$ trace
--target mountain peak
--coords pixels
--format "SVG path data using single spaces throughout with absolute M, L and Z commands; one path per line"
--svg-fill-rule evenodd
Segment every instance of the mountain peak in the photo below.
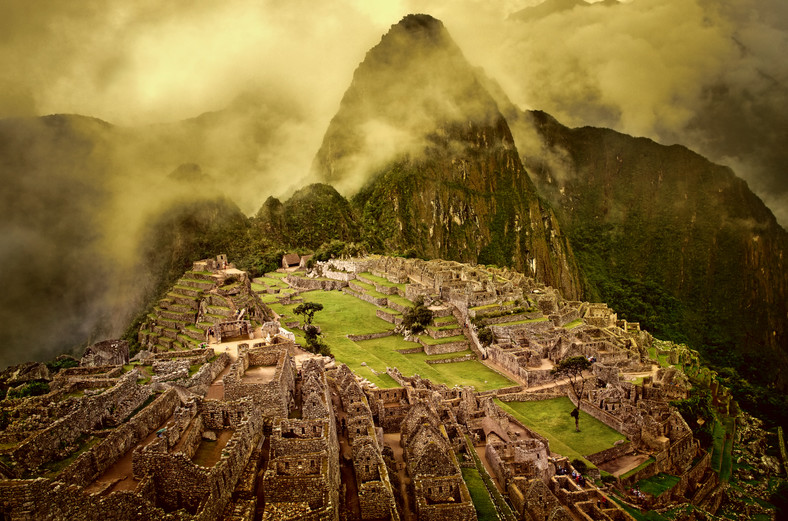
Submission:
M 394 159 L 420 152 L 435 133 L 445 134 L 448 126 L 474 124 L 491 126 L 502 117 L 494 100 L 478 81 L 476 74 L 440 20 L 424 14 L 411 14 L 395 24 L 367 54 L 354 73 L 353 79 L 341 102 L 339 110 L 331 122 L 314 162 L 314 168 L 320 179 L 331 183 L 344 193 L 353 193 L 382 165 Z
M 416 32 L 433 33 L 441 31 L 444 27 L 441 21 L 427 14 L 408 14 L 399 22 L 392 27 L 398 26 L 412 32 Z

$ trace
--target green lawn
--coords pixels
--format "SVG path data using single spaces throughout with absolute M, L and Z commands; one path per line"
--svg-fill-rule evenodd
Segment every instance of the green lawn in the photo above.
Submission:
M 563 397 L 533 402 L 502 402 L 496 398 L 496 403 L 528 427 L 548 439 L 551 451 L 565 456 L 570 459 L 579 458 L 613 447 L 614 442 L 627 437 L 584 412 L 580 412 L 580 432 L 575 432 L 574 418 L 569 415 L 574 407 L 569 398 Z
M 347 338 L 347 334 L 367 334 L 393 330 L 394 326 L 376 316 L 376 306 L 339 291 L 311 291 L 303 294 L 304 301 L 323 304 L 324 309 L 315 314 L 314 323 L 321 327 L 324 337 L 337 361 L 347 364 L 350 369 L 382 388 L 398 385 L 385 372 L 387 367 L 396 367 L 406 376 L 417 374 L 436 383 L 444 383 L 448 385 L 474 385 L 478 391 L 513 386 L 514 383 L 477 361 L 430 365 L 425 363 L 426 358 L 433 359 L 460 356 L 468 352 L 429 356 L 422 353 L 406 355 L 398 353 L 396 349 L 411 349 L 419 346 L 415 343 L 405 341 L 400 335 L 358 342 L 354 342 Z M 285 314 L 290 318 L 299 318 L 291 312 L 295 305 L 271 304 L 271 308 L 279 314 Z M 372 368 L 382 374 L 374 375 Z M 368 365 L 362 366 L 362 361 Z
M 440 345 L 450 343 L 467 341 L 467 338 L 463 335 L 459 335 L 450 337 L 435 339 L 428 335 L 424 334 L 425 335 L 416 335 L 423 341 L 428 345 Z
M 573 321 L 568 323 L 563 326 L 566 329 L 572 329 L 582 324 L 583 323 L 582 319 L 577 319 Z
M 681 478 L 667 474 L 661 473 L 649 478 L 638 481 L 636 485 L 642 492 L 658 497 L 675 486 L 676 484 L 680 482 Z
M 398 295 L 387 295 L 386 297 L 389 302 L 393 302 L 402 306 L 409 307 L 413 307 L 414 303 L 407 299 Z
M 477 515 L 478 521 L 497 521 L 499 520 L 495 506 L 479 473 L 476 468 L 468 468 L 462 467 L 462 475 L 470 493 Z

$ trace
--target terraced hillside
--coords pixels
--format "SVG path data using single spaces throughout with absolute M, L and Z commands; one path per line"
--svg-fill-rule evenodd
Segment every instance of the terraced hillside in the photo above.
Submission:
M 153 352 L 193 349 L 208 341 L 210 330 L 219 323 L 242 316 L 251 317 L 253 325 L 257 325 L 272 317 L 270 310 L 253 290 L 247 277 L 234 273 L 189 270 L 185 273 L 156 305 L 141 328 L 138 337 L 140 346 Z

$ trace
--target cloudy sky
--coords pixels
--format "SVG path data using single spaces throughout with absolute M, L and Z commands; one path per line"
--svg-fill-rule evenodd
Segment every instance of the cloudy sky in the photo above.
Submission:
M 409 12 L 426 12 L 442 20 L 471 63 L 483 67 L 521 108 L 544 109 L 569 126 L 596 125 L 651 138 L 665 144 L 680 143 L 733 168 L 770 207 L 784 227 L 788 222 L 788 145 L 788 4 L 782 0 L 630 0 L 622 4 L 547 11 L 518 21 L 509 15 L 538 4 L 540 0 L 380 0 L 280 1 L 234 0 L 195 3 L 184 0 L 68 0 L 4 0 L 0 6 L 0 117 L 74 113 L 94 116 L 121 126 L 135 126 L 184 119 L 227 106 L 243 92 L 275 91 L 299 112 L 300 127 L 291 134 L 297 151 L 287 167 L 306 171 L 356 66 L 392 24 Z

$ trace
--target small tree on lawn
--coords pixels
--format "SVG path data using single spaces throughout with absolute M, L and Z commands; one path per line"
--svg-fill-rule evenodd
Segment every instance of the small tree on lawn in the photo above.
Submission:
M 576 432 L 580 432 L 579 423 L 580 401 L 584 390 L 585 382 L 583 371 L 591 367 L 591 363 L 585 356 L 574 356 L 563 360 L 551 370 L 553 374 L 559 377 L 568 377 L 573 392 L 577 398 L 577 404 L 570 414 L 574 418 L 575 422 Z
M 323 305 L 318 303 L 305 302 L 294 308 L 293 312 L 298 315 L 303 315 L 304 319 L 305 325 L 311 325 L 315 313 L 323 309 Z
M 418 333 L 424 331 L 425 327 L 432 321 L 433 315 L 432 311 L 424 304 L 424 298 L 420 295 L 414 303 L 414 307 L 407 310 L 403 317 L 403 326 L 407 329 L 414 333 Z

